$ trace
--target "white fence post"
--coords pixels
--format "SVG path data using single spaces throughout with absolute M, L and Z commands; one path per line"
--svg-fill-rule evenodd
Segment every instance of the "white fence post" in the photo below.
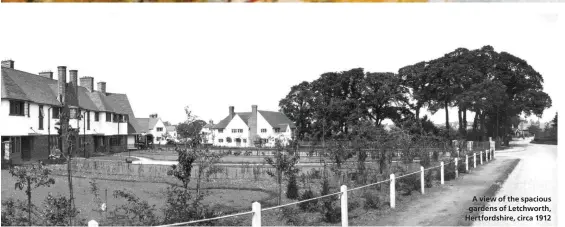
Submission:
M 465 160 L 466 170 L 467 174 L 469 171 L 468 156 L 469 155 L 465 155 Z
M 479 154 L 480 160 L 480 164 L 483 165 L 483 159 L 482 156 L 483 158 L 482 153 L 484 152 L 480 151 Z
M 459 177 L 458 176 L 458 158 L 455 158 L 455 178 Z
M 441 171 L 440 169 L 441 183 L 443 186 L 444 182 L 444 164 L 443 160 L 440 164 L 441 168 L 440 166 Z
M 347 187 L 346 185 L 342 185 L 341 188 L 341 217 L 342 225 L 343 227 L 347 227 L 348 225 L 348 204 L 347 191 Z
M 92 220 L 88 222 L 88 227 L 98 227 L 99 226 L 98 222 L 94 221 L 96 220 Z
M 395 208 L 395 176 L 396 175 L 392 174 L 390 176 L 390 204 L 391 208 Z
M 473 168 L 476 168 L 476 153 L 473 153 L 473 157 L 474 161 L 473 159 L 474 164 L 473 162 Z
M 424 171 L 425 171 L 423 166 L 421 166 L 420 170 L 421 168 L 421 194 L 425 194 L 425 175 Z
M 253 202 L 252 205 L 252 211 L 254 212 L 252 218 L 252 227 L 260 227 L 261 225 L 261 204 L 258 202 Z

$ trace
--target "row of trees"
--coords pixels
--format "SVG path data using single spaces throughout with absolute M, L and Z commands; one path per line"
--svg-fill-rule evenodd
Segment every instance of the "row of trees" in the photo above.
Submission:
M 361 121 L 368 121 L 380 127 L 384 119 L 390 119 L 396 124 L 412 119 L 419 121 L 420 112 L 423 107 L 434 113 L 442 109 L 446 112 L 446 129 L 450 130 L 449 117 L 449 108 L 454 107 L 458 110 L 459 136 L 467 136 L 467 112 L 475 113 L 472 128 L 477 140 L 490 136 L 505 135 L 509 133 L 512 120 L 521 115 L 532 115 L 541 116 L 544 110 L 551 106 L 551 99 L 543 90 L 543 77 L 524 60 L 506 52 L 496 52 L 490 45 L 474 50 L 459 48 L 438 58 L 402 67 L 397 73 L 387 72 L 366 72 L 361 68 L 352 69 L 347 71 L 323 73 L 319 78 L 311 82 L 303 82 L 292 87 L 289 93 L 278 103 L 281 109 L 297 126 L 297 135 L 299 139 L 310 137 L 323 139 L 333 135 L 350 133 L 349 129 Z

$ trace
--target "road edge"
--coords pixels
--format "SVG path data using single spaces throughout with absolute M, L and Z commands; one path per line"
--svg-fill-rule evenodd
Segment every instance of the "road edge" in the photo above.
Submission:
M 496 195 L 496 194 L 504 184 L 506 180 L 507 180 L 509 176 L 514 170 L 521 160 L 522 159 L 516 159 L 514 160 L 513 160 L 508 169 L 506 169 L 502 175 L 497 179 L 496 179 L 495 183 L 490 186 L 481 196 L 490 197 L 492 197 Z M 484 212 L 480 211 L 474 211 L 470 213 L 466 210 L 463 215 L 462 214 L 459 223 L 458 221 L 458 226 L 470 226 L 475 222 L 471 221 L 467 221 L 465 220 L 465 216 L 469 215 L 474 216 L 478 216 L 482 214 Z M 478 207 L 486 206 L 489 202 L 482 202 L 478 201 L 473 203 L 473 206 Z

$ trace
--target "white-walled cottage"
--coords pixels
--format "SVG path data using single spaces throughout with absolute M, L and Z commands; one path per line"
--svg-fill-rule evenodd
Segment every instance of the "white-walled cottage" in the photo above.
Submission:
M 149 134 L 153 135 L 153 143 L 156 144 L 166 144 L 167 142 L 164 136 L 167 131 L 166 132 L 166 127 L 163 121 L 158 116 L 158 114 L 151 114 L 149 118 L 138 118 L 136 119 L 139 124 L 142 128 L 146 129 L 147 134 Z
M 257 146 L 274 147 L 276 139 L 280 140 L 283 144 L 287 144 L 292 138 L 295 127 L 294 123 L 286 116 L 280 112 L 258 110 L 257 105 L 252 105 L 251 112 L 235 112 L 233 106 L 229 106 L 229 113 L 227 117 L 222 120 L 217 124 L 206 126 L 212 126 L 202 130 L 210 130 L 211 132 L 207 134 L 206 139 L 211 142 L 214 146 L 237 147 L 253 147 Z

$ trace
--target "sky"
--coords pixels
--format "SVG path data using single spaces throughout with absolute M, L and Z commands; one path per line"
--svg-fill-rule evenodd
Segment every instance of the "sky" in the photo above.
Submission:
M 400 67 L 435 58 L 460 47 L 475 49 L 490 44 L 497 51 L 506 51 L 524 59 L 544 76 L 544 90 L 553 98 L 553 107 L 545 111 L 541 121 L 550 121 L 554 116 L 561 90 L 560 77 L 563 73 L 563 21 L 564 5 L 528 4 L 289 4 L 282 4 L 48 4 L 1 4 L 0 9 L 0 59 L 14 59 L 16 69 L 33 73 L 50 70 L 56 73 L 58 65 L 78 70 L 79 77 L 92 76 L 96 82 L 105 81 L 108 92 L 126 93 L 137 117 L 146 117 L 155 112 L 164 120 L 175 123 L 185 120 L 184 107 L 189 106 L 200 119 L 219 121 L 228 115 L 228 106 L 235 106 L 235 112 L 249 112 L 252 105 L 258 105 L 260 110 L 278 110 L 278 103 L 290 91 L 290 87 L 304 81 L 314 81 L 324 72 L 343 71 L 359 67 L 371 72 L 397 72 Z M 444 110 L 431 117 L 432 121 L 442 124 L 445 120 Z M 457 111 L 451 110 L 450 121 L 457 121 Z M 468 114 L 469 122 L 475 114 Z

